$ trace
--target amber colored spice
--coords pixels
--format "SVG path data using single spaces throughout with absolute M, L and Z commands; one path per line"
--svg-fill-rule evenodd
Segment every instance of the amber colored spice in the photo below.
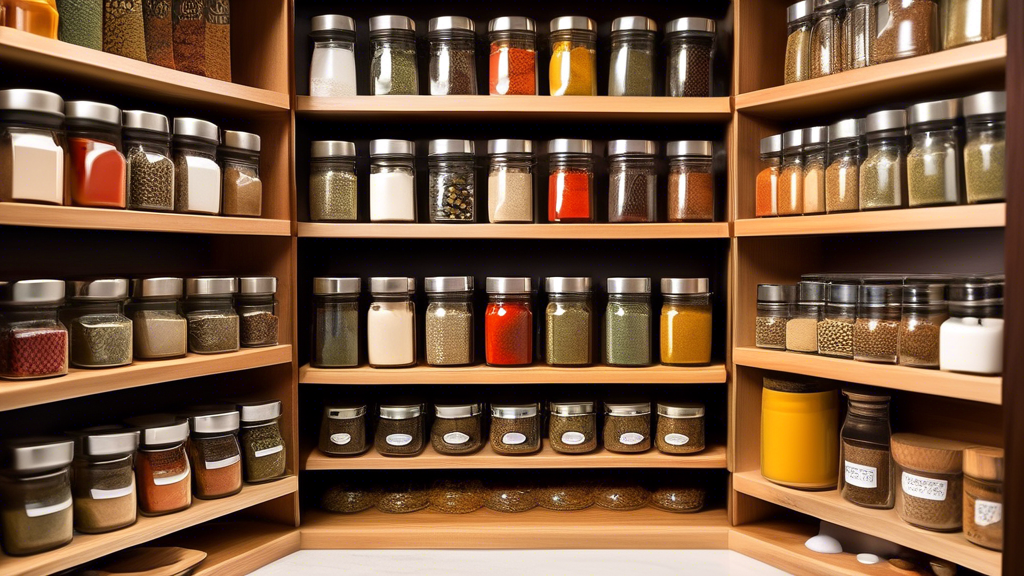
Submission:
M 778 192 L 779 180 L 779 169 L 776 167 L 766 167 L 757 175 L 756 182 L 755 214 L 757 217 L 772 216 L 777 215 Z
M 177 70 L 198 75 L 206 75 L 206 47 L 205 30 L 206 26 L 203 1 L 198 0 L 172 0 L 173 40 L 174 63 Z
M 147 60 L 142 4 L 141 0 L 105 0 L 104 5 L 103 32 L 103 51 L 142 61 Z
M 140 513 L 151 516 L 159 515 L 178 511 L 188 507 L 192 501 L 191 487 L 192 483 L 189 464 L 183 445 L 171 449 L 150 451 L 142 450 L 137 453 L 136 464 L 137 487 Z
M 708 172 L 693 172 L 689 171 L 679 172 L 675 170 L 669 173 L 668 186 L 668 222 L 703 221 L 712 221 L 714 217 L 714 182 L 713 175 Z
M 143 0 L 143 9 L 147 62 L 169 68 L 174 68 L 173 29 L 171 11 L 171 0 Z
M 205 46 L 206 72 L 209 77 L 224 81 L 231 82 L 231 64 L 230 9 L 230 0 L 205 0 L 205 16 L 206 20 L 205 33 Z
M 710 306 L 699 306 L 666 302 L 663 306 L 660 325 L 661 345 L 661 360 L 663 364 L 678 365 L 691 365 L 706 364 L 710 362 L 711 350 L 712 313 Z

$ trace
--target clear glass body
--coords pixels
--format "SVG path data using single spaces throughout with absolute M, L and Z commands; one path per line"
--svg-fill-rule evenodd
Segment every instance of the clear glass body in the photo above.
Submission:
M 904 136 L 869 137 L 867 148 L 867 154 L 860 167 L 859 192 L 861 210 L 897 208 L 902 205 L 907 185 L 906 145 Z
M 72 490 L 74 498 L 74 519 L 75 531 L 91 534 L 107 532 L 130 526 L 137 521 L 137 499 L 133 455 L 128 455 L 109 461 L 90 461 L 84 458 L 76 458 L 72 466 Z
M 348 97 L 357 95 L 356 67 L 354 49 L 354 41 L 349 39 L 333 38 L 329 39 L 317 40 L 314 44 L 314 48 L 311 60 L 309 95 L 315 97 Z
M 787 84 L 806 80 L 810 78 L 810 58 L 811 52 L 810 43 L 812 18 L 810 16 L 787 23 L 787 35 L 786 55 L 784 65 L 784 83 Z
M 961 164 L 961 155 L 958 130 L 955 121 L 916 126 L 911 129 L 911 146 L 907 156 L 907 180 L 908 202 L 911 207 L 918 206 L 952 204 L 958 203 L 960 196 Z
M 204 354 L 212 354 L 238 351 L 240 344 L 240 335 L 239 318 L 232 304 L 231 294 L 217 297 L 205 296 L 187 298 L 184 305 L 188 324 L 189 352 Z
M 817 78 L 842 72 L 843 68 L 842 51 L 842 33 L 840 15 L 841 3 L 828 8 L 816 10 L 814 13 L 810 39 L 810 78 Z
M 713 61 L 715 54 L 715 37 L 713 33 L 699 32 L 689 32 L 668 37 L 668 58 L 666 86 L 667 95 L 671 97 L 708 97 L 712 96 L 713 70 Z
M 431 432 L 431 445 L 437 453 L 448 455 L 461 455 L 468 454 L 478 451 L 487 440 L 483 437 L 483 416 L 481 412 L 475 415 L 453 418 L 445 418 L 435 417 Z
M 156 516 L 176 512 L 188 508 L 192 502 L 192 473 L 184 442 L 180 444 L 164 448 L 140 449 L 136 456 L 136 479 L 139 498 L 139 512 L 147 516 Z
M 416 175 L 413 158 L 404 156 L 380 156 L 371 158 L 370 171 L 370 222 L 416 222 Z
M 0 308 L 0 378 L 13 380 L 45 378 L 67 374 L 69 357 L 69 334 L 64 324 L 58 319 L 57 306 L 17 306 Z
M 386 419 L 382 418 L 378 420 L 374 444 L 378 453 L 387 456 L 414 456 L 422 452 L 426 444 L 425 419 L 422 415 L 398 419 Z
M 790 149 L 783 153 L 779 176 L 777 209 L 779 216 L 798 215 L 802 214 L 804 199 L 804 163 L 802 149 Z
M 651 337 L 653 328 L 651 299 L 650 294 L 609 294 L 606 307 L 604 336 L 605 364 L 613 366 L 648 366 L 653 362 Z
M 843 358 L 853 358 L 853 331 L 856 318 L 856 304 L 836 304 L 830 303 L 825 306 L 823 318 L 818 324 L 817 332 L 818 342 L 818 353 L 822 355 Z
M 966 124 L 966 143 L 964 147 L 964 170 L 966 186 L 966 198 L 968 204 L 1006 200 L 1005 165 L 1005 149 L 1006 131 L 1005 114 L 993 115 L 993 116 L 968 118 Z
M 872 49 L 876 35 L 877 19 L 877 0 L 857 0 L 848 3 L 842 18 L 842 56 L 843 70 L 851 70 L 865 67 L 871 65 Z
M 791 317 L 792 307 L 789 303 L 758 302 L 755 323 L 755 346 L 762 348 L 785 350 L 786 346 L 786 336 L 787 332 L 786 325 Z
M 612 223 L 649 223 L 657 221 L 657 175 L 653 156 L 637 154 L 611 157 L 609 164 L 608 221 Z
M 654 43 L 655 33 L 646 31 L 620 31 L 612 33 L 608 96 L 652 96 L 654 89 L 654 68 L 655 48 Z
M 824 213 L 826 209 L 825 192 L 826 166 L 826 145 L 805 147 L 804 159 L 803 196 L 802 213 L 806 215 Z
M 545 359 L 548 364 L 554 366 L 587 366 L 593 363 L 593 307 L 590 293 L 554 293 L 549 295 L 549 302 L 545 311 Z
M 964 534 L 968 541 L 980 546 L 995 550 L 1003 550 L 1004 533 L 1003 514 L 1004 483 L 1000 481 L 975 478 L 965 473 L 964 478 L 964 507 L 963 511 L 964 523 Z
M 429 83 L 431 95 L 477 95 L 474 32 L 461 30 L 444 30 L 431 33 L 429 39 Z
M 827 213 L 838 213 L 858 210 L 860 206 L 860 171 L 863 158 L 862 147 L 857 139 L 848 139 L 829 143 L 828 150 L 828 166 L 825 173 L 825 209 Z
M 0 527 L 5 535 L 2 544 L 5 553 L 14 556 L 30 555 L 58 548 L 70 542 L 73 536 L 73 514 L 69 467 L 65 466 L 56 471 L 28 477 L 0 475 L 0 496 L 2 500 L 0 507 Z
M 459 154 L 430 158 L 428 199 L 430 223 L 472 223 L 476 221 L 476 205 L 477 193 L 474 159 L 472 155 Z
M 857 505 L 870 508 L 889 509 L 894 505 L 895 489 L 890 444 L 891 433 L 889 420 L 888 403 L 866 403 L 852 400 L 841 430 L 839 490 L 843 498 Z
M 362 454 L 368 450 L 373 443 L 367 439 L 367 419 L 365 414 L 352 418 L 331 418 L 325 413 L 321 423 L 318 447 L 321 452 L 331 456 L 338 456 Z
M 485 355 L 487 364 L 493 366 L 524 366 L 532 363 L 533 341 L 533 316 L 530 298 L 528 294 L 514 295 L 490 294 L 485 316 Z
M 222 197 L 222 214 L 229 216 L 258 217 L 262 215 L 262 206 L 263 188 L 259 173 L 260 156 L 258 152 L 222 148 L 220 152 L 220 159 L 224 177 Z
M 945 302 L 928 304 L 903 304 L 899 336 L 899 342 L 898 361 L 900 365 L 928 368 L 938 368 L 940 351 L 940 332 L 942 323 L 949 317 L 948 308 Z
M 854 325 L 853 353 L 855 360 L 873 362 L 895 364 L 898 358 L 898 344 L 900 327 L 901 305 L 895 304 L 871 306 L 860 305 Z
M 778 391 L 765 387 L 762 391 L 761 414 L 761 475 L 771 482 L 799 489 L 816 490 L 836 487 L 839 467 L 839 413 L 836 390 L 802 393 Z
M 383 30 L 371 34 L 370 43 L 371 54 L 370 67 L 370 85 L 371 95 L 417 95 L 419 88 L 417 65 L 415 32 L 407 30 Z
M 311 339 L 312 347 L 310 358 L 310 365 L 320 368 L 338 368 L 359 366 L 359 344 L 360 322 L 358 294 L 349 295 L 315 295 L 313 300 L 314 316 Z
M 174 210 L 174 165 L 171 159 L 171 152 L 169 136 L 159 137 L 155 135 L 148 136 L 124 129 L 124 153 L 127 164 L 127 208 L 135 210 L 170 212 Z
M 715 219 L 715 185 L 711 157 L 676 157 L 669 160 L 667 215 L 668 222 L 709 222 Z
M 314 159 L 310 164 L 309 201 L 310 219 L 315 222 L 355 222 L 358 218 L 358 181 L 354 158 L 337 157 L 337 158 Z
M 780 178 L 781 170 L 781 154 L 762 154 L 761 159 L 761 169 L 756 177 L 755 192 L 755 216 L 760 217 L 778 216 L 778 211 Z
M 594 161 L 592 156 L 584 154 L 559 154 L 550 154 L 548 188 L 548 222 L 593 222 L 595 217 L 594 196 Z
M 428 302 L 425 318 L 426 361 L 430 366 L 455 366 L 472 364 L 475 360 L 474 349 L 474 332 L 473 291 L 444 293 L 428 293 Z
M 1005 27 L 1000 31 L 1000 22 L 1004 17 L 1006 8 L 1005 3 L 998 0 L 942 0 L 939 13 L 943 19 L 941 23 L 942 35 L 942 49 L 949 49 L 969 44 L 991 40 L 1005 31 Z
M 563 415 L 551 413 L 549 419 L 548 438 L 550 446 L 555 452 L 573 454 L 592 452 L 598 448 L 597 423 L 597 414 L 592 412 L 587 414 Z
M 499 31 L 490 33 L 489 66 L 489 95 L 538 95 L 538 78 L 536 40 L 536 33 L 523 31 Z
M 183 213 L 220 214 L 222 206 L 222 188 L 223 180 L 221 168 L 217 161 L 217 148 L 216 144 L 180 136 L 175 138 L 173 155 L 175 166 L 175 211 Z
M 244 347 L 259 347 L 278 345 L 279 319 L 277 312 L 277 302 L 274 294 L 239 294 L 236 299 L 236 310 L 239 317 L 240 345 Z
M 530 153 L 491 155 L 488 176 L 488 218 L 491 223 L 528 223 L 534 221 L 534 156 Z
M 549 65 L 549 87 L 551 96 L 582 95 L 597 95 L 596 46 L 596 33 L 582 30 L 561 30 L 550 34 L 551 59 Z
M 194 493 L 197 498 L 206 499 L 216 499 L 237 494 L 242 488 L 242 471 L 241 450 L 235 433 L 213 435 L 192 435 L 188 443 L 189 454 L 193 467 Z
M 417 338 L 415 304 L 408 294 L 374 294 L 367 314 L 367 348 L 370 367 L 381 368 L 392 368 L 412 366 L 416 364 Z
M 285 475 L 287 461 L 285 443 L 281 433 L 278 418 L 269 421 L 245 423 L 241 426 L 239 433 L 239 440 L 244 458 L 245 482 L 250 483 L 260 483 L 275 480 Z
M 822 304 L 801 302 L 793 306 L 792 316 L 786 325 L 786 349 L 790 351 L 809 353 L 817 353 L 818 349 L 817 330 L 818 324 L 821 320 L 824 306 Z
M 956 532 L 961 530 L 963 523 L 963 477 L 961 473 L 950 474 L 916 470 L 902 465 L 895 460 L 895 468 L 897 476 L 894 507 L 900 519 L 909 524 L 923 529 L 941 532 Z M 906 490 L 908 486 L 914 491 L 910 493 Z
M 939 49 L 940 44 L 939 39 L 938 6 L 934 0 L 889 0 L 877 4 L 879 12 L 878 18 L 879 28 L 872 49 L 872 65 L 930 53 Z
M 53 39 L 58 39 L 58 23 L 59 15 L 55 0 L 5 0 L 0 8 L 0 14 L 5 17 L 4 25 L 33 34 Z
M 621 415 L 605 414 L 603 429 L 603 445 L 607 451 L 619 453 L 635 453 L 644 452 L 650 449 L 652 444 L 651 437 L 651 413 L 631 415 Z
M 539 413 L 535 416 L 519 418 L 502 418 L 492 415 L 490 425 L 490 443 L 493 450 L 498 453 L 507 455 L 526 454 L 536 452 L 541 449 L 541 417 Z
M 661 363 L 668 365 L 691 366 L 709 364 L 711 360 L 712 338 L 712 306 L 710 293 L 683 294 L 664 294 L 660 322 L 660 333 Z
M 120 126 L 88 122 L 68 124 L 67 131 L 68 146 L 67 177 L 67 185 L 73 205 L 89 207 L 122 208 L 126 207 L 126 175 L 127 169 L 125 157 L 121 153 L 121 131 Z
M 133 322 L 123 314 L 123 301 L 73 301 L 69 306 L 61 311 L 61 320 L 67 326 L 70 337 L 70 361 L 73 366 L 84 368 L 103 368 L 127 365 L 132 362 L 133 332 Z
M 164 299 L 149 299 L 130 302 L 126 307 L 126 316 L 132 320 L 133 348 L 133 357 L 140 359 L 157 359 L 184 356 L 187 351 L 187 320 L 180 312 L 179 301 L 173 297 Z
M 1 201 L 62 205 L 64 201 L 65 173 L 67 143 L 63 132 L 58 125 L 51 127 L 40 125 L 23 125 L 18 117 L 15 121 L 0 121 L 0 197 Z

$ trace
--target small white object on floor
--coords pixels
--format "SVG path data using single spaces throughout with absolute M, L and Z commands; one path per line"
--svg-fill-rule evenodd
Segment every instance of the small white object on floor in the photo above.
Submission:
M 826 554 L 835 554 L 842 553 L 843 549 L 838 540 L 830 536 L 819 534 L 809 539 L 805 542 L 805 546 L 809 549 L 816 552 Z
M 866 553 L 862 553 L 857 555 L 857 560 L 862 564 L 870 565 L 877 564 L 881 562 L 881 558 L 874 554 Z

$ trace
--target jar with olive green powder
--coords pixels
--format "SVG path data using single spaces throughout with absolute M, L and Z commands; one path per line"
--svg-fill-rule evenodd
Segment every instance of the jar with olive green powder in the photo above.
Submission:
M 609 278 L 607 282 L 608 300 L 605 315 L 605 363 L 612 366 L 649 366 L 652 362 L 651 332 L 652 334 L 651 283 L 650 278 Z
M 548 277 L 546 281 L 546 289 L 549 295 L 549 301 L 545 313 L 546 341 L 546 360 L 549 365 L 558 366 L 587 366 L 593 362 L 591 337 L 593 330 L 593 310 L 591 300 L 591 279 L 584 277 Z

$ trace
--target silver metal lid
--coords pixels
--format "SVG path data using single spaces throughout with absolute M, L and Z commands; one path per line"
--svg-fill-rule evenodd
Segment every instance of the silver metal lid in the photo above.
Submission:
M 658 28 L 656 22 L 649 18 L 641 16 L 628 16 L 616 18 L 612 23 L 611 32 L 624 31 L 643 31 L 656 32 Z
M 135 299 L 146 298 L 180 298 L 182 295 L 184 282 L 182 278 L 170 277 L 156 277 L 154 278 L 139 278 L 131 280 L 131 297 Z
M 313 141 L 311 147 L 311 158 L 317 158 L 344 157 L 356 157 L 356 152 L 355 143 L 346 141 L 321 140 L 319 141 Z
M 276 293 L 277 287 L 277 278 L 270 276 L 255 276 L 251 277 L 240 277 L 238 280 L 238 293 L 252 295 L 271 295 Z
M 1006 113 L 1006 92 L 1002 91 L 990 91 L 976 94 L 963 98 L 963 115 L 967 117 L 981 115 Z
M 491 404 L 491 415 L 494 418 L 511 419 L 519 419 L 533 417 L 539 415 L 540 403 L 528 403 L 526 404 Z
M 361 292 L 361 278 L 321 277 L 314 278 L 313 293 L 317 295 L 358 294 Z
M 418 417 L 422 414 L 422 404 L 409 404 L 407 405 L 381 405 L 379 408 L 379 415 L 381 419 L 392 420 L 400 420 Z
M 426 293 L 470 292 L 474 290 L 474 277 L 470 276 L 440 276 L 438 277 L 428 277 L 424 279 L 424 289 Z
M 593 154 L 593 145 L 591 140 L 581 139 L 560 139 L 549 140 L 547 150 L 549 154 L 563 153 L 584 154 Z
M 65 284 L 64 280 L 42 279 L 0 282 L 0 301 L 9 304 L 59 304 L 64 300 L 65 292 Z
M 792 22 L 806 17 L 813 12 L 813 4 L 812 0 L 803 0 L 790 5 L 787 9 L 787 22 Z
M 122 124 L 125 129 L 139 129 L 168 134 L 170 133 L 170 124 L 167 117 L 160 114 L 139 110 L 126 110 L 122 112 Z
M 404 16 L 394 15 L 378 15 L 380 16 L 371 17 L 369 21 L 369 31 L 374 32 L 380 30 L 409 30 L 415 32 L 416 28 L 415 23 L 412 19 Z
M 960 115 L 960 98 L 930 102 L 920 103 L 913 105 L 908 108 L 909 124 L 913 125 L 937 121 L 941 121 L 956 120 Z
M 858 290 L 859 286 L 855 284 L 830 283 L 828 290 L 828 302 L 832 304 L 856 304 L 858 301 Z
M 817 126 L 817 127 L 804 128 L 802 139 L 805 147 L 821 145 L 826 145 L 828 138 L 828 126 Z
M 563 16 L 551 20 L 549 26 L 549 31 L 554 32 L 564 30 L 580 30 L 596 32 L 597 27 L 595 21 L 587 17 L 581 16 Z
M 462 30 L 475 32 L 475 25 L 472 19 L 460 16 L 443 16 L 430 19 L 428 23 L 428 33 L 437 31 L 454 30 Z
M 681 141 L 672 141 L 667 144 L 666 153 L 666 157 L 694 156 L 711 157 L 713 154 L 713 142 L 704 140 L 692 140 L 688 141 L 685 140 Z
M 222 144 L 227 147 L 236 148 L 256 152 L 261 151 L 261 139 L 259 135 L 247 132 L 228 130 L 222 131 Z
M 886 110 L 867 115 L 864 121 L 864 127 L 865 133 L 901 129 L 906 127 L 907 123 L 907 115 L 905 110 Z
M 240 415 L 237 409 L 225 407 L 219 410 L 203 410 L 203 413 L 190 415 L 189 420 L 190 427 L 192 432 L 198 434 L 224 434 L 236 432 L 240 424 Z
M 240 422 L 245 423 L 259 422 L 273 420 L 279 418 L 282 413 L 282 402 L 278 400 L 270 401 L 238 404 L 237 408 L 240 415 Z
M 709 278 L 661 278 L 661 292 L 664 294 L 701 294 L 709 292 Z
M 649 294 L 651 291 L 651 279 L 639 277 L 637 278 L 614 277 L 607 279 L 607 290 L 608 294 Z
M 592 282 L 590 277 L 548 277 L 545 281 L 545 290 L 549 293 L 584 293 L 591 292 L 592 288 Z
M 797 293 L 799 302 L 801 303 L 816 304 L 814 303 L 822 304 L 825 300 L 825 283 L 812 281 L 800 281 L 797 286 Z
M 351 32 L 355 32 L 355 24 L 353 19 L 347 16 L 334 14 L 325 14 L 312 17 L 311 23 L 311 32 L 328 31 L 333 30 Z
M 814 5 L 815 10 L 824 10 L 836 8 L 843 6 L 845 4 L 845 0 L 815 0 Z
M 36 474 L 62 468 L 70 464 L 74 456 L 74 440 L 58 437 L 37 437 L 11 440 L 3 444 L 4 468 L 19 474 Z
M 214 143 L 219 143 L 219 136 L 218 127 L 213 123 L 200 119 L 184 117 L 175 117 L 173 124 L 173 131 L 175 136 L 187 136 L 204 139 Z
M 237 293 L 238 289 L 238 282 L 237 278 L 231 277 L 200 277 L 186 279 L 186 296 L 218 295 L 222 296 Z
M 803 132 L 802 128 L 797 130 L 788 131 L 783 133 L 783 151 L 790 151 L 798 149 L 803 146 Z
M 650 414 L 651 410 L 651 406 L 650 402 L 604 402 L 604 409 L 606 414 L 614 416 L 633 416 Z
M 990 275 L 988 276 L 981 276 L 957 278 L 951 281 L 948 292 L 948 299 L 950 303 L 966 307 L 989 306 L 995 304 L 1002 305 L 1005 285 L 1005 275 Z
M 796 295 L 796 287 L 792 285 L 760 284 L 757 287 L 757 302 L 764 302 L 786 303 L 795 301 Z
M 777 134 L 761 139 L 760 144 L 760 152 L 762 155 L 769 154 L 776 154 L 781 152 L 782 148 L 782 134 Z
M 715 21 L 710 19 L 697 17 L 685 17 L 672 20 L 668 24 L 666 28 L 666 34 L 670 35 L 673 34 L 689 32 L 699 32 L 714 33 L 716 28 Z
M 369 152 L 370 157 L 379 156 L 394 155 L 415 156 L 415 142 L 404 140 L 386 139 L 370 140 Z
M 915 283 L 903 285 L 902 302 L 905 304 L 937 304 L 946 302 L 947 286 L 945 283 Z
M 126 424 L 141 429 L 140 444 L 142 448 L 159 446 L 180 444 L 188 438 L 189 430 L 189 422 L 185 419 L 180 419 L 168 414 L 156 414 L 127 419 Z
M 415 278 L 409 277 L 374 277 L 370 279 L 370 291 L 375 294 L 379 293 L 384 294 L 410 294 L 415 292 Z
M 324 408 L 324 415 L 329 419 L 344 420 L 362 417 L 366 414 L 367 410 L 366 405 L 352 405 L 348 406 L 329 406 Z
M 870 284 L 859 286 L 859 304 L 862 306 L 875 306 L 900 305 L 902 298 L 902 285 L 898 284 Z
M 94 121 L 115 126 L 120 126 L 122 117 L 120 109 L 112 105 L 90 101 L 67 101 L 64 106 L 64 113 L 67 120 L 81 119 Z
M 428 156 L 448 155 L 451 154 L 456 155 L 475 154 L 475 144 L 472 140 L 449 139 L 438 139 L 429 141 L 428 150 Z
M 657 154 L 657 145 L 655 142 L 646 140 L 612 140 L 607 143 L 607 156 L 611 157 L 613 156 L 630 154 L 653 155 Z
M 89 428 L 73 433 L 76 441 L 76 454 L 87 457 L 111 457 L 126 456 L 132 454 L 137 450 L 140 439 L 140 431 L 115 425 Z
M 833 142 L 849 139 L 858 138 L 864 134 L 864 120 L 854 118 L 842 120 L 832 124 L 828 128 L 828 141 Z
M 488 32 L 509 31 L 536 32 L 536 24 L 534 20 L 526 17 L 516 16 L 501 17 L 490 20 L 488 24 Z
M 530 294 L 532 287 L 532 282 L 530 277 L 488 277 L 485 282 L 487 294 Z
M 657 403 L 657 412 L 659 416 L 678 419 L 703 417 L 705 414 L 705 408 L 704 404 L 698 403 Z
M 64 118 L 64 100 L 58 95 L 48 91 L 28 89 L 10 89 L 8 90 L 0 90 L 0 110 L 17 110 L 48 114 Z
M 594 414 L 595 408 L 594 402 L 590 401 L 553 401 L 549 403 L 549 410 L 552 415 L 563 416 L 568 416 L 587 415 Z
M 125 300 L 128 296 L 128 280 L 121 278 L 106 278 L 90 280 L 68 281 L 66 287 L 66 297 L 78 300 Z
M 498 154 L 521 153 L 533 153 L 533 143 L 531 140 L 515 139 L 497 139 L 495 140 L 489 140 L 487 144 L 487 154 L 491 155 Z
M 453 419 L 471 417 L 481 414 L 484 406 L 480 403 L 471 403 L 469 404 L 457 404 L 435 405 L 435 414 L 437 418 L 446 419 Z

